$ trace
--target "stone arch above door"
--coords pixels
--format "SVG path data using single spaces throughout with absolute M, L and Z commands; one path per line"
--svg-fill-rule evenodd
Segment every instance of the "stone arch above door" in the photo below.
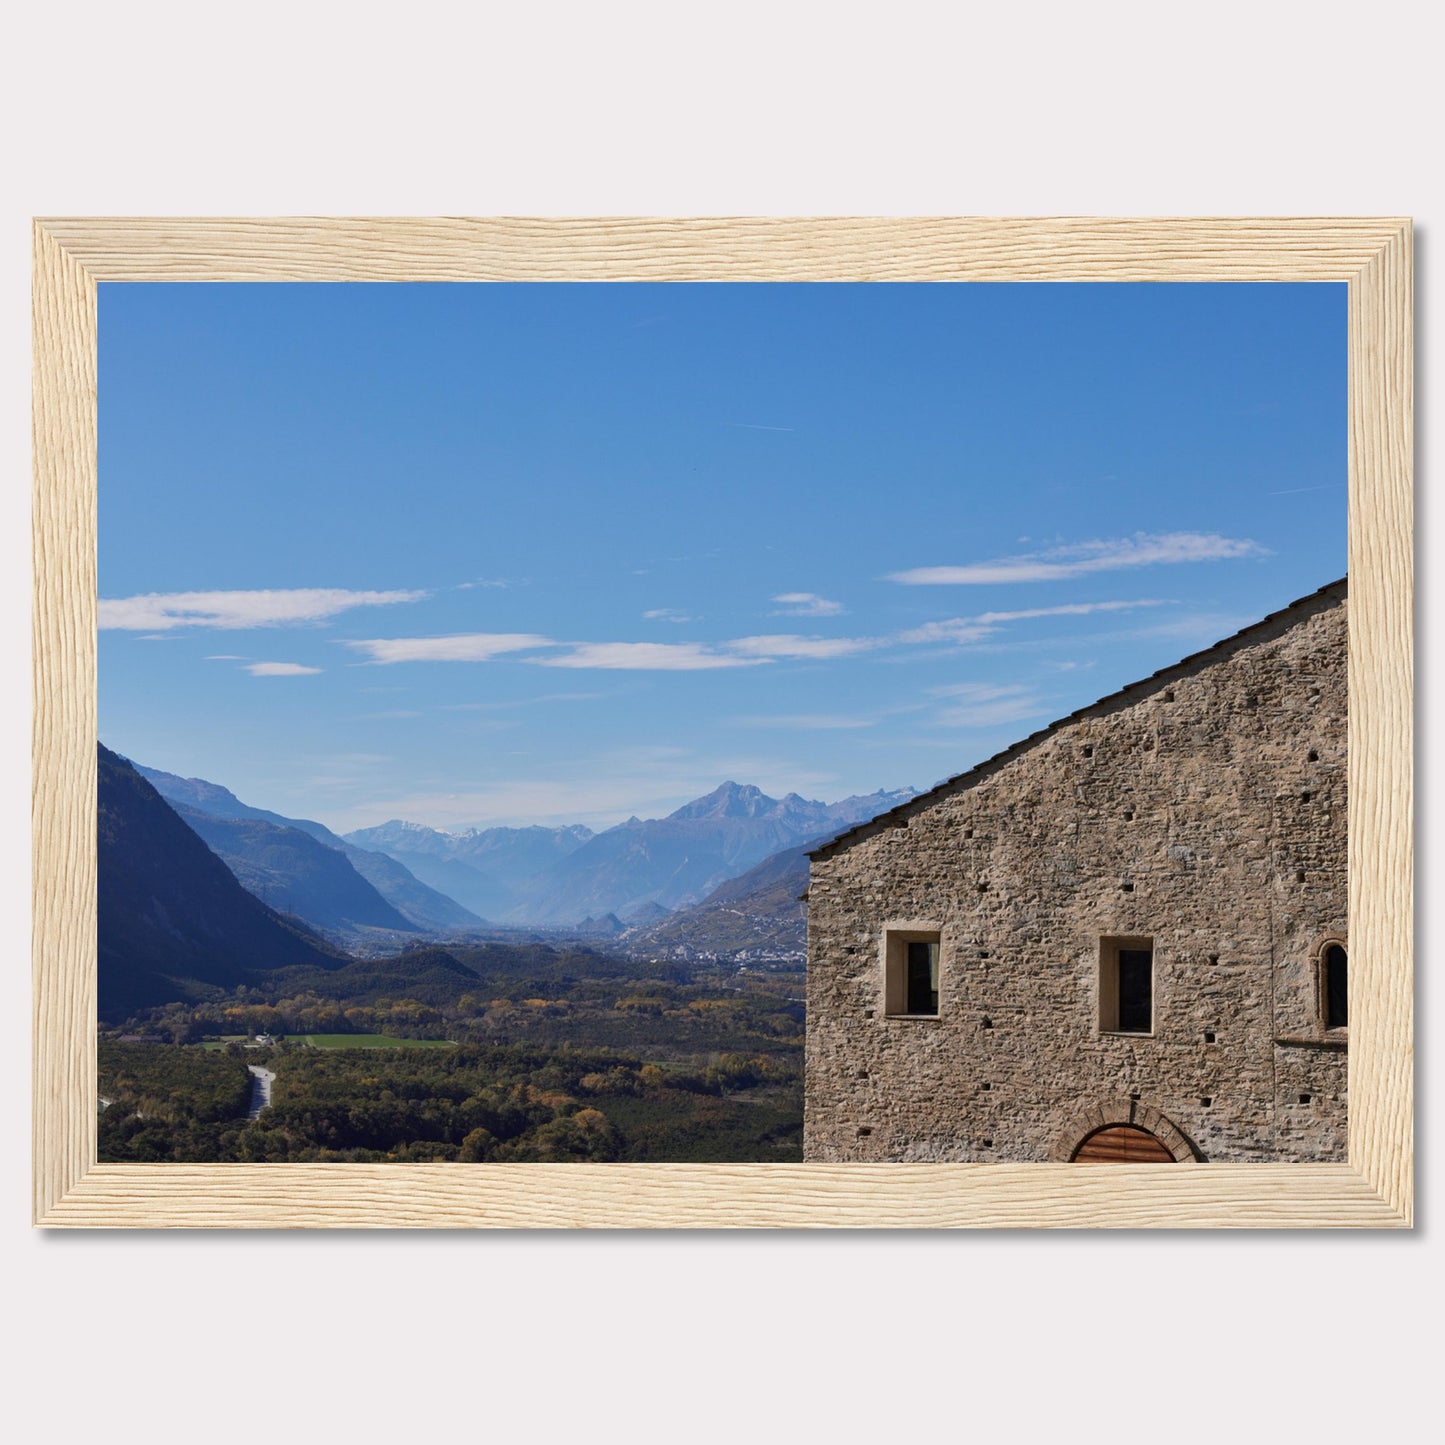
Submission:
M 1124 1097 L 1104 1099 L 1090 1104 L 1071 1115 L 1055 1139 L 1048 1156 L 1050 1162 L 1070 1162 L 1081 1144 L 1090 1136 L 1110 1127 L 1125 1126 L 1146 1131 L 1159 1141 L 1175 1162 L 1195 1162 L 1198 1157 L 1192 1143 L 1160 1110 L 1145 1102 Z

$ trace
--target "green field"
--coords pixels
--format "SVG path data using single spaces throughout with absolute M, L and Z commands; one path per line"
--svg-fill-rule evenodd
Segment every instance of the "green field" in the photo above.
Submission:
M 392 1037 L 378 1034 L 310 1034 L 286 1036 L 288 1042 L 306 1044 L 314 1047 L 330 1049 L 402 1049 L 425 1048 L 452 1048 L 456 1045 L 450 1041 Z
M 450 1041 L 403 1038 L 374 1034 L 308 1034 L 286 1036 L 282 1041 L 329 1049 L 436 1048 L 450 1048 L 456 1045 Z M 254 1047 L 252 1035 L 230 1035 L 208 1040 L 199 1045 L 202 1049 L 213 1051 L 224 1050 L 232 1041 Z

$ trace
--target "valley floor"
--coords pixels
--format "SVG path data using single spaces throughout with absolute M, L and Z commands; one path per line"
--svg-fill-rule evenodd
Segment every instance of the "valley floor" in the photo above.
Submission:
M 490 948 L 435 957 L 422 950 L 386 966 L 367 963 L 313 977 L 289 976 L 200 1004 L 170 1004 L 101 1037 L 98 1089 L 111 1103 L 100 1115 L 99 1155 L 103 1161 L 280 1162 L 351 1160 L 782 1162 L 802 1159 L 802 977 L 795 967 L 686 971 L 674 965 L 641 965 L 596 954 Z M 255 1086 L 269 1073 L 269 1099 L 258 1109 Z

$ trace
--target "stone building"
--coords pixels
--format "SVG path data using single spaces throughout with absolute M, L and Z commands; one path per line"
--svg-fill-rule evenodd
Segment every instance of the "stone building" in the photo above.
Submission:
M 1122 1161 L 1341 1161 L 1346 1151 L 1346 582 L 1340 580 L 1221 642 L 1079 711 L 810 854 L 805 1153 L 807 1160 Z

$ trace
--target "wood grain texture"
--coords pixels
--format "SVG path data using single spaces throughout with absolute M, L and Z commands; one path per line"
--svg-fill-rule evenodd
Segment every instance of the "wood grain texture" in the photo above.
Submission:
M 1410 1223 L 1412 1179 L 1412 308 L 1410 222 L 1398 218 L 1115 220 L 1068 218 L 1002 219 L 172 219 L 46 219 L 35 228 L 34 1220 L 64 1227 L 1398 1227 Z M 984 281 L 1330 281 L 1349 282 L 1350 416 L 1350 838 L 1351 1002 L 1349 1163 L 1345 1165 L 1141 1165 L 1122 1170 L 1061 1165 L 97 1165 L 95 1161 L 95 502 L 96 282 L 101 281 L 648 280 Z
M 41 1218 L 95 1163 L 96 1108 L 84 1104 L 96 1088 L 96 740 L 95 689 L 96 554 L 96 285 L 83 268 L 37 225 L 33 234 L 33 546 L 32 679 L 34 715 L 32 745 L 33 1188 L 36 1217 Z
M 1349 1161 L 1405 1219 L 1412 1218 L 1413 1000 L 1413 367 L 1412 234 L 1402 225 L 1350 284 L 1350 486 L 1349 804 L 1348 870 L 1350 935 Z
M 919 218 L 465 219 L 282 218 L 278 219 L 139 218 L 46 220 L 40 224 L 97 279 L 133 281 L 221 280 L 226 281 L 640 281 L 1025 281 L 1346 280 L 1370 264 L 1394 224 L 1370 219 L 1253 219 L 1119 220 L 1088 218 Z
M 1032 1227 L 1392 1227 L 1401 1217 L 1347 1165 L 1201 1165 L 1172 1163 L 1114 1168 L 1056 1164 L 645 1165 L 641 1164 L 201 1165 L 103 1165 L 95 1167 L 47 1217 L 46 1224 L 196 1227 L 497 1228 Z

